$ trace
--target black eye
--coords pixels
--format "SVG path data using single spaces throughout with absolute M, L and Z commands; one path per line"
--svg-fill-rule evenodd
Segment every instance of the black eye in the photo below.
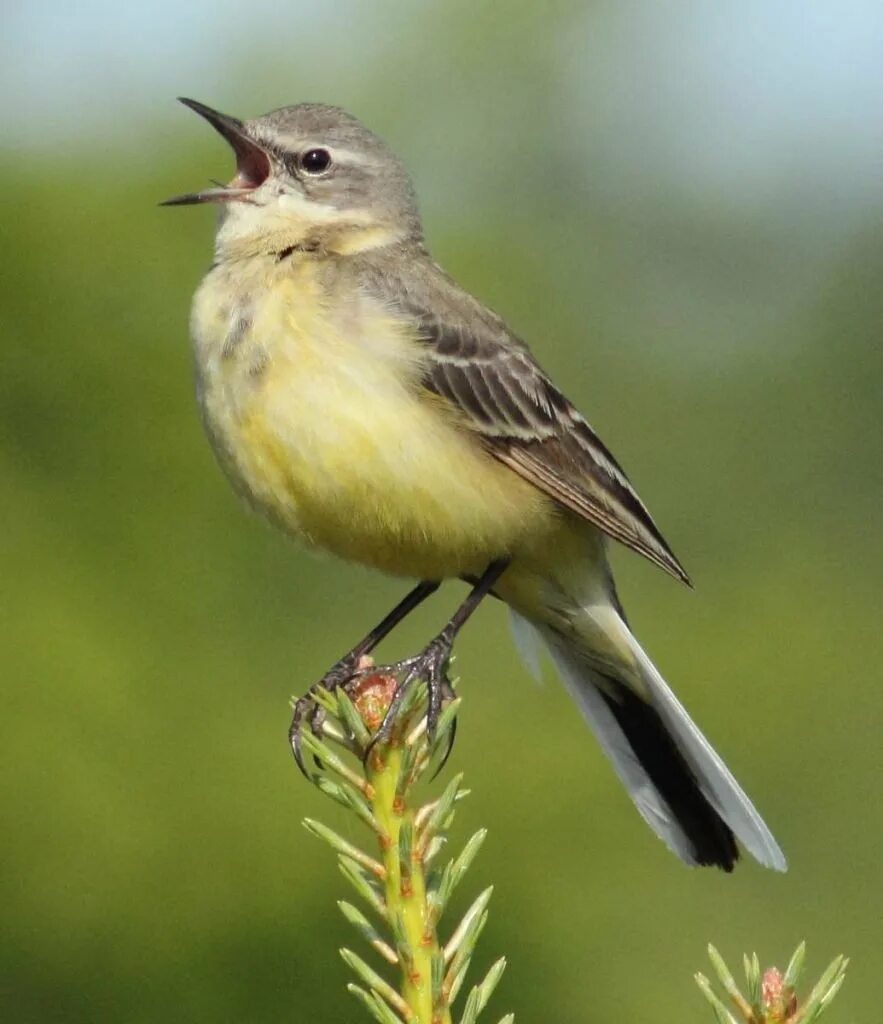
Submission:
M 304 152 L 301 156 L 300 163 L 302 170 L 309 174 L 317 175 L 327 171 L 331 164 L 331 155 L 326 149 L 320 148 L 314 148 Z

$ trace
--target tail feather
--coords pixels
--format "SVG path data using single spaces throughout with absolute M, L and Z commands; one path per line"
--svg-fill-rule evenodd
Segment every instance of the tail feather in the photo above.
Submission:
M 757 810 L 717 753 L 690 717 L 687 712 L 628 629 L 624 627 L 629 645 L 639 664 L 654 707 L 693 770 L 705 797 L 732 829 L 739 840 L 760 864 L 784 872 L 787 868 L 787 861 L 781 849 Z
M 591 664 L 590 657 L 548 626 L 535 627 L 543 638 L 569 692 L 573 696 L 645 821 L 674 853 L 690 865 L 716 865 L 729 872 L 738 857 L 736 837 L 762 865 L 785 871 L 785 858 L 756 809 L 639 646 L 622 619 L 610 608 L 610 622 L 635 658 L 649 702 L 606 668 L 603 673 Z
M 616 723 L 678 825 L 690 842 L 692 859 L 699 865 L 714 865 L 731 872 L 739 855 L 733 832 L 706 798 L 696 777 L 657 711 L 626 687 L 608 679 L 608 685 L 600 692 Z

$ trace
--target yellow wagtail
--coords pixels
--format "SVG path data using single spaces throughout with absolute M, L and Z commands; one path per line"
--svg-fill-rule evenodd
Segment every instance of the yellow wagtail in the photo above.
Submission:
M 607 537 L 617 539 L 682 581 L 689 580 L 615 459 L 503 321 L 450 279 L 427 253 L 413 187 L 404 166 L 381 139 L 340 108 L 299 103 L 244 122 L 185 98 L 233 147 L 238 173 L 229 184 L 168 200 L 170 204 L 222 203 L 214 260 L 194 299 L 191 323 L 200 407 L 211 443 L 234 488 L 281 529 L 346 559 L 422 582 L 317 685 L 341 686 L 367 652 L 446 578 L 464 578 L 474 588 L 444 629 L 418 658 L 405 661 L 405 683 L 419 676 L 430 680 L 429 728 L 433 727 L 447 691 L 443 666 L 458 631 L 485 594 L 492 593 L 509 605 L 521 647 L 541 639 L 645 821 L 687 864 L 711 864 L 730 871 L 738 857 L 737 838 L 760 863 L 784 871 L 786 859 L 758 812 L 647 657 L 627 626 L 606 558 Z M 306 698 L 298 703 L 291 738 L 297 759 L 300 722 L 312 707 Z

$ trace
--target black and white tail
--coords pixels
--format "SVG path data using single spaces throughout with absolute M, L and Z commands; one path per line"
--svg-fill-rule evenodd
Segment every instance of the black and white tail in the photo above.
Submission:
M 785 857 L 757 810 L 650 661 L 616 610 L 609 606 L 592 622 L 592 633 L 602 624 L 611 645 L 621 647 L 637 670 L 639 685 L 615 668 L 599 668 L 599 659 L 547 625 L 534 625 L 516 616 L 516 633 L 524 637 L 525 630 L 536 630 L 544 641 L 563 680 L 601 744 L 643 818 L 672 851 L 690 865 L 714 865 L 730 872 L 739 856 L 737 841 L 762 865 L 780 871 L 787 870 Z

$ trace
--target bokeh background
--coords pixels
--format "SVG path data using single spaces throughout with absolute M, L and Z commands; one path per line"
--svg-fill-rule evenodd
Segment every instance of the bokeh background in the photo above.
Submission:
M 301 691 L 402 593 L 402 584 L 302 553 L 243 512 L 213 463 L 192 403 L 187 328 L 189 298 L 210 258 L 212 211 L 157 209 L 157 200 L 232 174 L 224 144 L 173 99 L 180 92 L 244 117 L 305 98 L 344 104 L 390 140 L 416 174 L 433 252 L 466 286 L 504 313 L 623 461 L 697 585 L 692 594 L 628 553 L 616 554 L 622 596 L 643 642 L 763 810 L 791 859 L 784 878 L 745 863 L 733 876 L 684 869 L 641 823 L 558 684 L 536 685 L 516 660 L 502 609 L 486 606 L 458 647 L 466 703 L 454 761 L 474 783 L 460 831 L 487 825 L 491 836 L 466 888 L 497 885 L 482 958 L 507 953 L 510 966 L 493 1007 L 527 1021 L 707 1021 L 710 1012 L 691 982 L 710 939 L 733 959 L 747 948 L 778 964 L 806 937 L 813 971 L 844 950 L 854 965 L 830 1020 L 869 1021 L 879 1017 L 881 749 L 883 185 L 883 8 L 872 0 L 807 3 L 314 3 L 19 3 L 4 3 L 0 36 L 2 372 L 0 376 L 0 671 L 4 694 L 0 722 L 0 1018 L 13 1022 L 358 1021 L 363 1011 L 347 996 L 337 946 L 353 942 L 333 903 L 345 891 L 330 854 L 299 827 L 305 813 L 351 829 L 295 772 L 285 740 L 289 694 Z M 408 652 L 429 636 L 462 593 L 454 583 L 402 629 L 388 653 Z

